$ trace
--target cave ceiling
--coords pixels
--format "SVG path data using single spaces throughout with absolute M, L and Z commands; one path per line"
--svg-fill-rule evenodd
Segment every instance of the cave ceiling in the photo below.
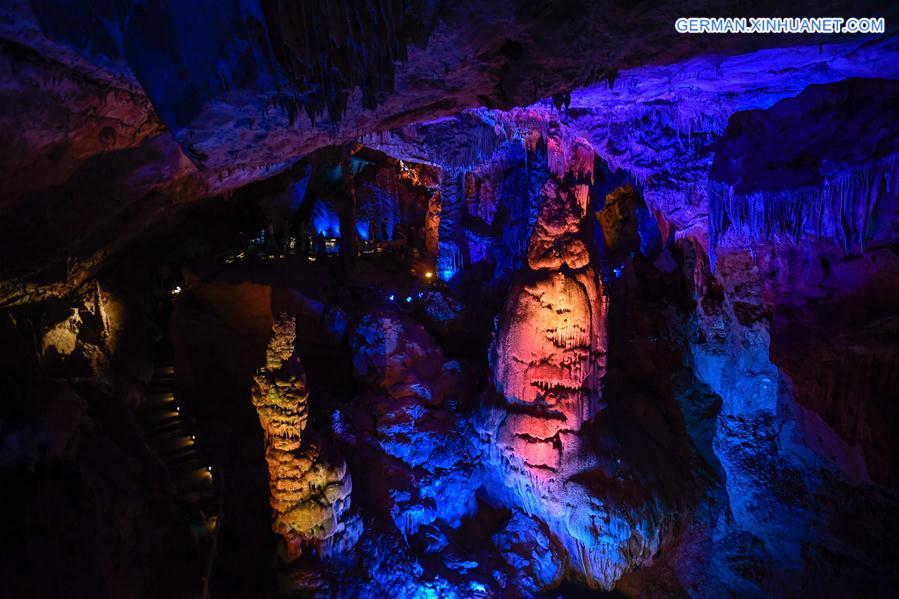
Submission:
M 895 37 L 873 40 L 835 36 L 680 35 L 671 26 L 676 17 L 709 11 L 704 2 L 620 3 L 580 2 L 409 2 L 377 1 L 292 3 L 275 1 L 177 2 L 96 2 L 86 8 L 60 2 L 13 0 L 1 9 L 3 157 L 0 166 L 5 183 L 2 242 L 11 259 L 3 263 L 4 296 L 23 299 L 62 272 L 75 281 L 83 280 L 97 265 L 195 200 L 215 196 L 282 172 L 318 148 L 360 138 L 393 153 L 459 169 L 496 145 L 474 126 L 452 136 L 453 122 L 484 121 L 491 129 L 496 117 L 482 111 L 532 106 L 549 113 L 554 96 L 567 124 L 589 139 L 603 159 L 649 182 L 647 196 L 680 229 L 690 229 L 703 219 L 709 201 L 693 192 L 707 180 L 713 138 L 722 134 L 733 112 L 766 108 L 815 84 L 825 85 L 851 77 L 896 77 Z M 834 13 L 836 3 L 820 2 L 789 6 L 771 2 L 752 7 L 757 14 L 813 16 Z M 888 25 L 896 8 L 886 2 L 866 2 L 855 9 L 885 15 Z M 431 122 L 438 139 L 420 140 L 408 128 Z M 740 14 L 740 3 L 714 6 L 717 14 Z M 466 116 L 463 111 L 480 108 L 482 113 Z

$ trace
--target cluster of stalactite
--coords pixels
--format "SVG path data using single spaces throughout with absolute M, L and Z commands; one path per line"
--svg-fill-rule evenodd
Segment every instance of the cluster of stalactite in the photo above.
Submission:
M 567 199 L 572 193 L 579 194 L 577 201 L 586 202 L 588 186 L 593 180 L 595 153 L 590 143 L 566 126 L 554 115 L 538 109 L 515 109 L 509 112 L 469 111 L 458 118 L 465 126 L 450 121 L 435 123 L 420 131 L 426 142 L 427 153 L 437 155 L 442 169 L 440 206 L 435 216 L 439 216 L 438 276 L 449 280 L 467 266 L 489 259 L 493 262 L 494 281 L 508 281 L 527 259 L 530 234 L 538 222 L 538 214 L 543 195 L 556 193 L 542 188 L 549 179 L 559 183 L 555 189 Z M 550 228 L 560 226 L 550 219 L 546 223 Z M 542 234 L 548 238 L 554 234 L 547 228 Z M 578 181 L 578 185 L 570 186 L 568 180 Z M 443 143 L 451 149 L 444 151 Z
M 308 420 L 308 392 L 305 373 L 294 348 L 296 332 L 294 317 L 282 314 L 273 327 L 273 335 L 267 349 L 266 364 L 255 374 L 252 399 L 264 432 L 266 461 L 268 465 L 274 531 L 284 539 L 284 558 L 289 561 L 298 557 L 306 546 L 314 546 L 320 554 L 326 555 L 351 547 L 359 536 L 361 524 L 357 518 L 348 518 L 352 482 L 343 460 L 335 462 L 324 459 L 319 443 L 304 439 L 302 434 Z
M 709 195 L 709 237 L 712 249 L 727 235 L 750 240 L 780 240 L 797 243 L 804 237 L 825 239 L 839 245 L 847 252 L 862 252 L 872 234 L 876 215 L 883 193 L 899 194 L 899 160 L 891 159 L 869 166 L 859 167 L 826 178 L 822 186 L 774 191 L 760 191 L 748 194 L 737 194 L 732 185 L 712 184 Z
M 302 93 L 298 100 L 313 121 L 326 110 L 330 119 L 337 122 L 344 114 L 350 93 L 357 87 L 361 89 L 363 107 L 375 108 L 381 96 L 394 91 L 395 63 L 405 61 L 409 45 L 424 45 L 431 30 L 427 23 L 432 20 L 422 0 L 371 0 L 286 2 L 282 0 L 269 0 L 263 3 L 275 53 Z

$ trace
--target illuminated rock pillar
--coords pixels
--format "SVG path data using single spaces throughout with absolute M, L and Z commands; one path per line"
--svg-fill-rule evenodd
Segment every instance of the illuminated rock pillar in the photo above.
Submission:
M 606 369 L 608 298 L 592 262 L 588 210 L 593 148 L 582 139 L 567 140 L 559 136 L 545 140 L 550 176 L 539 187 L 540 203 L 528 243 L 527 264 L 517 273 L 499 320 L 491 355 L 495 388 L 505 397 L 503 406 L 487 409 L 480 428 L 487 445 L 488 490 L 495 501 L 516 508 L 545 523 L 554 538 L 566 550 L 568 574 L 591 587 L 610 589 L 627 570 L 648 562 L 658 548 L 659 534 L 651 519 L 641 512 L 615 503 L 588 480 L 601 480 L 595 449 L 590 440 L 590 424 L 604 409 L 602 385 Z
M 601 384 L 605 371 L 607 299 L 601 281 L 590 264 L 590 253 L 581 233 L 581 225 L 587 214 L 590 188 L 585 183 L 567 184 L 554 177 L 545 181 L 541 189 L 542 201 L 528 247 L 527 267 L 521 271 L 509 294 L 495 342 L 494 381 L 513 411 L 498 434 L 502 447 L 540 478 L 551 477 L 550 473 L 563 471 L 566 456 L 579 444 L 578 431 L 602 409 Z
M 437 258 L 437 276 L 444 280 L 449 280 L 464 267 L 465 263 L 463 251 L 464 244 L 461 224 L 464 212 L 465 190 L 465 174 L 445 174 L 441 179 L 441 211 L 439 223 L 439 238 Z
M 264 432 L 266 460 L 269 472 L 270 500 L 273 513 L 273 529 L 284 541 L 284 557 L 287 562 L 296 559 L 306 546 L 315 546 L 323 556 L 351 547 L 362 530 L 358 517 L 348 518 L 352 482 L 344 462 L 332 463 L 324 460 L 318 443 L 301 439 L 308 417 L 308 392 L 304 370 L 294 350 L 296 332 L 294 318 L 282 314 L 273 327 L 273 335 L 267 350 L 266 364 L 256 372 L 252 393 L 252 399 Z

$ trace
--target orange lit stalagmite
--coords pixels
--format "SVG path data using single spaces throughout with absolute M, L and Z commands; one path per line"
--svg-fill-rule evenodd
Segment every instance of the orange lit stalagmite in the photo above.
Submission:
M 332 463 L 324 460 L 319 443 L 301 438 L 308 416 L 308 394 L 305 373 L 294 348 L 296 332 L 294 318 L 283 315 L 273 325 L 273 335 L 268 347 L 265 366 L 259 369 L 254 379 L 252 398 L 264 431 L 273 517 L 273 529 L 285 542 L 284 558 L 290 561 L 299 556 L 305 546 L 315 546 L 323 556 L 351 547 L 358 537 L 360 524 L 358 517 L 348 519 L 352 483 L 344 462 Z
M 528 266 L 510 292 L 495 343 L 495 383 L 512 409 L 499 431 L 499 444 L 513 460 L 520 460 L 533 476 L 544 479 L 560 471 L 579 442 L 578 432 L 602 407 L 600 386 L 605 366 L 606 337 L 605 324 L 607 300 L 596 272 L 589 266 L 590 256 L 581 234 L 581 224 L 586 214 L 589 193 L 587 184 L 570 185 L 550 178 L 543 186 L 540 210 L 528 246 Z
M 594 588 L 610 588 L 627 569 L 647 563 L 658 547 L 659 537 L 646 514 L 616 505 L 594 488 L 582 483 L 597 467 L 596 453 L 590 442 L 591 426 L 604 407 L 602 384 L 606 369 L 608 297 L 598 274 L 591 265 L 590 238 L 592 214 L 588 217 L 592 148 L 581 139 L 566 140 L 561 135 L 546 140 L 550 175 L 543 185 L 538 215 L 530 236 L 526 265 L 516 277 L 499 320 L 491 355 L 495 387 L 504 397 L 504 405 L 490 411 L 482 429 L 489 443 L 488 465 L 499 478 L 500 500 L 524 510 L 530 516 L 542 521 L 565 550 L 569 573 Z

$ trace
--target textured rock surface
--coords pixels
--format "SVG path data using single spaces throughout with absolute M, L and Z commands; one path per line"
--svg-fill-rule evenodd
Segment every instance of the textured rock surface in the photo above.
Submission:
M 581 135 L 610 166 L 630 172 L 659 222 L 665 236 L 690 236 L 707 245 L 710 196 L 721 192 L 709 183 L 718 137 L 725 133 L 730 117 L 739 111 L 766 110 L 782 99 L 796 96 L 810 84 L 827 84 L 854 77 L 896 79 L 895 42 L 888 38 L 869 43 L 851 43 L 769 50 L 723 58 L 698 57 L 668 66 L 646 66 L 620 71 L 613 86 L 601 84 L 573 90 L 564 118 L 547 103 L 509 112 L 469 113 L 458 118 L 404 128 L 370 142 L 380 144 L 390 153 L 453 167 L 472 167 L 496 154 L 503 155 L 505 142 L 533 128 L 528 121 L 544 128 L 555 119 L 564 121 L 571 135 Z M 888 85 L 884 96 L 867 94 L 862 90 L 877 83 L 861 81 L 833 88 L 822 87 L 806 93 L 807 98 L 781 107 L 778 113 L 809 114 L 813 105 L 827 106 L 832 115 L 830 122 L 845 121 L 847 125 L 836 126 L 837 135 L 868 126 L 876 128 L 863 144 L 831 144 L 816 136 L 830 130 L 823 120 L 816 130 L 803 129 L 804 141 L 794 145 L 798 148 L 833 147 L 849 148 L 823 171 L 803 169 L 804 180 L 820 183 L 824 174 L 845 173 L 850 166 L 874 167 L 890 155 L 889 109 L 883 108 L 891 91 Z M 764 177 L 779 190 L 798 188 L 787 180 L 758 172 L 747 177 Z M 725 167 L 716 166 L 715 177 L 731 181 Z M 738 119 L 764 119 L 762 111 L 759 116 L 741 115 Z M 851 125 L 853 110 L 860 122 Z M 866 117 L 876 111 L 881 117 Z M 560 165 L 567 160 L 559 154 Z M 745 150 L 734 148 L 735 155 Z
M 710 175 L 715 182 L 710 198 L 709 237 L 713 248 L 732 236 L 731 244 L 750 240 L 778 240 L 823 239 L 841 246 L 846 252 L 861 253 L 873 237 L 883 237 L 894 219 L 899 169 L 896 157 L 899 152 L 894 127 L 899 86 L 896 82 L 876 79 L 850 79 L 830 86 L 812 86 L 795 98 L 782 100 L 767 110 L 746 111 L 734 115 L 718 144 Z M 789 150 L 772 159 L 775 145 L 791 139 Z
M 371 441 L 385 454 L 405 464 L 397 473 L 404 484 L 385 490 L 391 517 L 406 540 L 431 525 L 442 524 L 458 527 L 463 517 L 475 511 L 475 492 L 480 484 L 480 474 L 477 465 L 480 449 L 470 442 L 468 435 L 475 435 L 465 419 L 445 409 L 446 394 L 458 392 L 445 372 L 453 368 L 452 362 L 444 362 L 441 350 L 419 324 L 388 309 L 364 316 L 351 335 L 350 342 L 354 352 L 354 374 L 365 382 L 369 390 L 364 400 L 374 419 Z
M 222 4 L 201 30 L 189 26 L 196 18 L 208 17 L 201 6 L 164 5 L 158 6 L 98 5 L 67 27 L 71 17 L 63 7 L 37 1 L 30 7 L 41 28 L 54 42 L 138 79 L 175 136 L 208 167 L 281 162 L 285 154 L 305 154 L 342 117 L 336 131 L 339 137 L 446 114 L 475 104 L 520 105 L 607 77 L 612 71 L 648 61 L 673 60 L 690 55 L 712 45 L 711 38 L 679 36 L 673 28 L 674 17 L 700 12 L 701 4 L 666 3 L 649 12 L 594 3 L 514 4 L 399 2 L 384 0 L 337 5 L 316 2 L 302 9 L 280 2 L 234 2 Z M 714 40 L 716 50 L 750 48 L 766 40 L 734 36 Z M 803 16 L 829 14 L 830 2 L 796 9 Z M 756 9 L 772 16 L 785 12 L 774 2 Z M 101 20 L 105 25 L 86 33 L 78 27 Z M 326 51 L 318 54 L 308 51 L 308 45 L 326 44 Z M 311 119 L 327 107 L 331 122 Z M 734 12 L 738 4 L 716 7 L 722 13 Z M 186 85 L 166 75 L 178 69 Z M 643 35 L 632 35 L 637 22 Z M 165 31 L 164 39 L 152 32 Z
M 219 193 L 277 172 L 277 168 L 242 170 L 226 168 L 200 172 L 161 123 L 145 93 L 133 78 L 80 57 L 46 39 L 34 23 L 24 22 L 13 6 L 5 7 L 0 61 L 3 82 L 0 86 L 0 121 L 4 151 L 0 174 L 8 185 L 0 210 L 4 216 L 0 225 L 0 250 L 4 255 L 0 287 L 4 305 L 64 294 L 87 280 L 109 258 L 140 239 L 146 240 L 149 226 L 167 222 L 183 214 L 183 203 Z
M 544 523 L 565 552 L 567 571 L 591 587 L 610 589 L 624 572 L 649 561 L 659 545 L 659 534 L 647 514 L 620 503 L 589 485 L 589 473 L 599 465 L 590 448 L 584 428 L 596 418 L 604 404 L 602 386 L 606 362 L 608 302 L 601 280 L 591 267 L 584 233 L 589 191 L 587 183 L 567 184 L 562 179 L 584 161 L 576 159 L 550 167 L 554 176 L 543 185 L 543 193 L 528 252 L 528 266 L 510 290 L 504 311 L 499 320 L 492 360 L 495 387 L 504 397 L 504 407 L 487 410 L 480 430 L 488 447 L 487 472 L 499 480 L 486 489 L 500 503 L 519 508 Z M 581 140 L 566 152 L 557 138 L 546 141 L 552 156 L 570 156 L 585 151 Z M 535 575 L 530 585 L 553 581 L 553 574 Z M 591 175 L 591 173 L 571 172 L 574 177 Z M 551 569 L 553 560 L 541 562 Z
M 699 335 L 691 342 L 696 375 L 723 399 L 712 444 L 724 472 L 728 502 L 733 521 L 731 530 L 720 540 L 720 552 L 745 552 L 738 545 L 748 543 L 757 545 L 750 560 L 771 572 L 769 577 L 750 577 L 736 569 L 721 567 L 716 574 L 720 584 L 752 594 L 773 594 L 849 592 L 859 583 L 852 572 L 866 572 L 878 595 L 884 593 L 889 576 L 879 571 L 881 560 L 877 558 L 878 536 L 893 528 L 891 517 L 887 515 L 879 490 L 869 485 L 852 486 L 846 482 L 860 479 L 859 452 L 835 436 L 835 430 L 821 425 L 820 417 L 799 408 L 790 390 L 789 381 L 772 361 L 770 311 L 784 308 L 766 303 L 765 287 L 782 276 L 775 264 L 783 265 L 783 257 L 768 261 L 784 250 L 772 249 L 756 262 L 749 252 L 733 252 L 721 257 L 720 276 L 713 278 L 703 265 L 700 301 L 694 319 Z M 861 506 L 882 518 L 885 526 L 861 526 L 852 534 L 842 526 L 841 508 L 853 511 Z M 815 573 L 801 585 L 791 582 L 786 572 L 798 570 Z M 802 303 L 795 288 L 790 288 L 791 302 Z M 835 553 L 841 556 L 836 563 L 822 555 Z
M 292 561 L 302 553 L 304 546 L 312 545 L 323 555 L 328 556 L 335 550 L 344 551 L 352 548 L 361 531 L 358 517 L 349 514 L 352 481 L 343 462 L 329 463 L 317 443 L 302 439 L 308 416 L 308 396 L 305 373 L 295 352 L 295 318 L 282 315 L 274 324 L 272 338 L 267 349 L 266 362 L 254 378 L 253 401 L 264 431 L 273 517 L 273 530 L 284 538 L 286 546 L 285 558 Z
M 709 58 L 681 67 L 617 74 L 630 67 L 676 61 L 713 48 L 716 53 L 746 51 L 776 42 L 766 36 L 682 36 L 671 25 L 678 16 L 703 13 L 703 3 L 666 2 L 649 12 L 595 2 L 507 3 L 356 2 L 345 5 L 319 1 L 302 9 L 274 0 L 228 0 L 211 11 L 203 4 L 98 3 L 74 15 L 67 4 L 14 0 L 2 8 L 3 112 L 5 154 L 0 167 L 14 183 L 4 202 L 3 253 L 15 256 L 14 267 L 3 261 L 4 303 L 23 302 L 33 295 L 60 295 L 87 279 L 112 254 L 142 238 L 149 224 L 165 224 L 182 214 L 183 203 L 222 193 L 285 170 L 292 162 L 322 146 L 483 105 L 510 108 L 601 81 L 618 82 L 614 91 L 604 83 L 583 94 L 571 96 L 571 107 L 611 116 L 591 137 L 597 148 L 603 140 L 623 140 L 623 127 L 644 116 L 680 126 L 697 120 L 674 113 L 675 98 L 662 88 L 680 69 L 709 79 L 723 67 Z M 795 91 L 805 82 L 831 81 L 846 76 L 883 76 L 869 60 L 845 59 L 856 47 L 829 52 L 824 62 L 808 53 L 796 60 L 772 61 L 770 72 L 793 83 L 770 85 L 739 60 L 734 63 L 735 85 L 754 80 L 755 106 Z M 616 146 L 600 154 L 641 174 L 639 162 L 675 163 L 670 152 L 663 156 L 656 141 L 632 146 L 640 156 L 620 163 L 613 159 L 630 151 Z M 772 2 L 753 8 L 766 14 L 836 14 L 836 2 L 786 8 Z M 664 210 L 674 212 L 697 178 L 673 176 L 663 186 L 676 192 Z M 720 128 L 724 123 L 721 110 L 705 110 L 724 101 L 720 96 L 695 104 Z M 463 158 L 479 151 L 480 144 L 456 144 Z M 894 13 L 880 1 L 864 4 L 888 17 Z M 696 86 L 684 82 L 679 99 L 694 98 Z M 715 6 L 721 13 L 740 12 L 740 3 Z M 327 42 L 327 50 L 315 55 L 306 45 Z M 21 120 L 42 125 L 25 133 L 16 123 Z M 816 36 L 795 36 L 795 43 L 816 43 Z M 692 217 L 678 218 L 680 228 L 688 228 Z M 890 51 L 882 47 L 864 49 L 865 53 Z M 728 111 L 752 106 L 744 100 Z M 683 127 L 707 132 L 711 127 Z
M 535 594 L 546 588 L 552 588 L 558 584 L 564 572 L 564 564 L 558 554 L 558 550 L 540 522 L 528 517 L 524 513 L 516 511 L 504 528 L 493 536 L 493 541 L 504 558 L 512 568 L 514 575 L 520 579 L 518 586 L 528 594 Z
M 347 1 L 95 2 L 79 10 L 60 2 L 12 0 L 0 8 L 0 280 L 1 380 L 10 397 L 0 413 L 0 474 L 16 508 L 5 511 L 3 537 L 23 553 L 1 561 L 13 595 L 58 595 L 101 581 L 108 596 L 199 595 L 203 577 L 210 596 L 451 597 L 566 595 L 570 584 L 640 596 L 891 596 L 896 586 L 899 353 L 896 349 L 899 291 L 896 113 L 899 58 L 894 30 L 883 37 L 678 35 L 672 26 L 676 17 L 742 11 L 742 3 L 667 2 L 647 7 L 584 1 L 518 2 Z M 149 347 L 164 338 L 173 281 L 149 282 L 166 262 L 195 263 L 214 283 L 183 273 L 172 326 L 180 399 L 193 411 L 223 496 L 214 561 L 200 565 L 162 474 L 135 432 L 131 409 L 146 397 Z M 364 221 L 425 224 L 424 254 L 412 266 L 389 255 L 361 256 L 353 273 L 327 260 L 237 261 L 233 238 L 298 211 L 320 231 L 349 233 L 348 198 L 354 198 L 359 237 L 372 234 Z M 846 5 L 827 1 L 782 7 L 771 1 L 751 7 L 756 14 L 847 14 Z M 865 2 L 850 9 L 896 21 L 896 3 Z M 409 280 L 409 266 L 433 268 L 441 281 Z

